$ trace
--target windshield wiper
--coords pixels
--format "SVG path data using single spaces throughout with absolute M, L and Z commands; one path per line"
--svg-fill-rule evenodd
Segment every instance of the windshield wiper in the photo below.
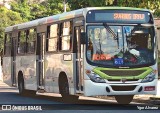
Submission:
M 112 34 L 115 40 L 119 39 L 118 38 L 116 34 L 114 32 L 107 24 L 108 23 L 103 23 L 103 25 L 106 29 L 108 32 Z
M 119 47 L 119 38 L 118 33 L 117 31 L 117 36 L 112 29 L 106 24 L 108 23 L 103 23 L 104 28 L 105 27 L 107 31 L 113 35 L 115 41 L 116 39 L 117 41 L 118 49 Z
M 96 53 L 98 54 L 103 54 L 103 52 L 101 48 L 101 43 L 100 38 L 100 34 L 98 35 L 99 41 L 99 50 L 101 50 Z

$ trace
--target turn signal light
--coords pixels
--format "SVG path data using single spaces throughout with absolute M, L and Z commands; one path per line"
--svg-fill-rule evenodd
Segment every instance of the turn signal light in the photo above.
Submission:
M 88 75 L 92 73 L 91 72 L 90 70 L 86 70 L 86 74 Z

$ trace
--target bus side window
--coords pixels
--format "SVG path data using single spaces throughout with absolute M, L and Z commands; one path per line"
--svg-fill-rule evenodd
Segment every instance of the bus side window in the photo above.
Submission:
M 18 36 L 18 52 L 17 50 L 18 54 L 24 54 L 25 52 L 25 50 L 26 46 L 25 48 L 26 44 L 26 31 L 19 31 Z
M 55 24 L 48 26 L 47 31 L 47 37 L 46 46 L 46 50 L 49 52 L 53 51 L 57 51 L 58 37 L 59 28 L 58 24 Z
M 60 50 L 71 50 L 71 43 L 72 29 L 72 22 L 70 21 L 69 21 L 62 23 L 61 28 L 60 45 Z
M 6 56 L 11 55 L 11 34 L 6 34 L 5 37 L 4 50 L 4 55 Z
M 35 53 L 35 49 L 36 39 L 36 29 L 31 29 L 27 31 L 27 53 Z

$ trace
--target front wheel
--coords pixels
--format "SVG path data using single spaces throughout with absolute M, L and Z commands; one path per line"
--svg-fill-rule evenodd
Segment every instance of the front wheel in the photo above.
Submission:
M 120 104 L 129 104 L 133 99 L 134 95 L 119 95 L 115 96 L 115 98 L 119 105 Z
M 65 98 L 69 97 L 69 86 L 67 78 L 65 76 L 64 78 L 60 77 L 59 84 L 59 88 L 60 94 L 61 94 L 63 98 Z
M 72 100 L 73 101 L 74 99 L 74 101 L 78 100 L 79 96 L 71 95 L 69 93 L 69 87 L 68 80 L 66 76 L 60 76 L 59 81 L 59 89 L 60 93 L 62 96 L 63 100 L 67 101 L 71 101 Z

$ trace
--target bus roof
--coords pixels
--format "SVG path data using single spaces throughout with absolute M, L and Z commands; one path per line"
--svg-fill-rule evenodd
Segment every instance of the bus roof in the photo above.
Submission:
M 84 8 L 76 10 L 70 11 L 71 12 L 66 12 L 59 14 L 47 17 L 46 17 L 39 19 L 38 19 L 31 21 L 20 24 L 15 25 L 7 27 L 6 26 L 5 32 L 10 32 L 14 29 L 23 29 L 35 27 L 38 25 L 41 25 L 49 23 L 56 22 L 58 21 L 72 18 L 77 17 L 83 16 L 83 14 L 84 14 L 89 10 L 93 10 L 98 9 L 96 10 L 107 9 L 113 9 L 128 10 L 133 10 L 144 11 L 148 11 L 150 10 L 140 8 L 126 7 L 87 7 L 89 8 Z

